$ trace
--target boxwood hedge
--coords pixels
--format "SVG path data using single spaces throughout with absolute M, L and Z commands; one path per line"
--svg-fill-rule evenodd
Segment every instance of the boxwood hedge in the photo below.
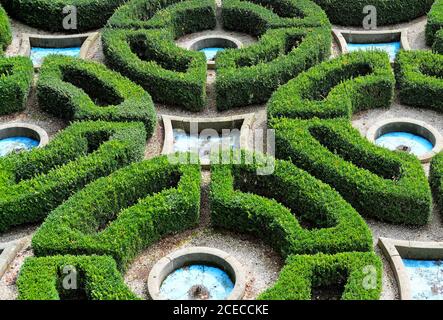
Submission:
M 436 0 L 432 7 L 428 15 L 428 22 L 426 28 L 426 41 L 429 46 L 435 45 L 434 49 L 438 52 L 443 54 L 443 49 L 442 45 L 443 37 L 443 0 Z
M 242 154 L 232 154 L 232 160 L 241 158 L 241 161 L 227 161 L 211 167 L 211 190 L 210 194 L 211 208 L 211 219 L 214 226 L 228 229 L 237 232 L 254 234 L 271 245 L 284 256 L 295 254 L 335 253 L 346 251 L 372 251 L 372 236 L 365 222 L 355 210 L 333 189 L 287 161 L 275 160 L 271 158 L 252 161 L 255 156 L 242 152 Z M 274 172 L 269 175 L 258 175 L 256 170 L 265 163 L 274 163 Z
M 28 25 L 41 29 L 49 31 L 70 32 L 76 33 L 103 27 L 108 19 L 113 13 L 115 9 L 127 0 L 0 0 L 10 15 L 20 20 Z M 64 29 L 63 22 L 71 11 L 64 13 L 64 8 L 68 6 L 74 6 L 77 10 L 77 29 Z
M 364 19 L 367 15 L 363 10 L 368 5 L 374 6 L 377 10 L 377 24 L 378 26 L 395 24 L 403 22 L 408 22 L 416 18 L 426 15 L 430 9 L 435 0 L 373 0 L 369 1 L 365 0 L 312 0 L 325 10 L 329 18 L 332 23 L 344 26 L 362 26 Z
M 32 82 L 33 78 L 33 65 L 30 59 L 26 57 L 9 57 L 11 58 L 0 57 L 0 115 L 4 115 L 24 110 Z
M 99 121 L 97 122 L 83 122 L 75 123 L 57 135 L 46 147 L 8 156 L 0 159 L 0 232 L 4 231 L 13 226 L 40 221 L 53 209 L 78 190 L 98 177 L 105 176 L 118 169 L 142 158 L 144 154 L 146 135 L 142 123 L 112 123 Z
M 350 118 L 353 112 L 374 108 L 390 108 L 393 99 L 395 84 L 395 79 L 388 56 L 382 52 L 365 52 L 361 51 L 345 55 L 316 66 L 301 74 L 274 93 L 268 103 L 268 119 L 283 117 L 291 118 L 308 119 L 315 117 L 324 118 L 345 117 Z
M 333 187 L 362 215 L 389 222 L 416 225 L 424 225 L 429 221 L 432 201 L 429 186 L 420 162 L 417 158 L 409 154 L 398 152 L 393 152 L 375 145 L 363 138 L 357 130 L 353 128 L 347 119 L 328 119 L 322 120 L 314 118 L 310 120 L 284 119 L 273 120 L 271 127 L 275 129 L 277 158 L 290 159 L 294 164 L 310 173 Z
M 341 253 L 334 255 L 327 255 L 323 254 L 290 256 L 285 266 L 281 272 L 275 285 L 260 295 L 258 299 L 265 300 L 311 300 L 313 288 L 333 285 L 338 288 L 344 281 L 344 289 L 340 299 L 345 300 L 378 300 L 380 296 L 382 288 L 382 264 L 380 258 L 373 252 L 362 253 L 351 252 L 347 253 Z
M 398 54 L 395 65 L 398 89 L 400 101 L 405 104 L 417 107 L 428 108 L 434 109 L 438 111 L 443 111 L 443 55 L 433 53 L 429 51 L 402 51 Z
M 440 212 L 443 213 L 442 208 L 443 210 L 443 153 L 439 153 L 438 155 L 434 156 L 431 163 L 430 174 L 430 178 L 429 178 L 434 198 Z
M 19 274 L 17 285 L 19 294 L 18 300 L 57 300 L 83 298 L 85 297 L 90 300 L 131 300 L 138 299 L 125 284 L 121 275 L 117 270 L 115 262 L 111 257 L 103 256 L 55 256 L 51 257 L 27 258 Z M 68 272 L 74 272 L 77 277 L 77 289 L 68 289 L 63 287 L 63 279 L 69 275 Z
M 60 254 L 87 254 L 110 255 L 116 260 L 120 269 L 124 269 L 129 262 L 144 248 L 152 244 L 164 235 L 182 231 L 196 225 L 199 219 L 200 201 L 200 164 L 190 165 L 171 164 L 167 156 L 162 156 L 148 161 L 134 164 L 118 171 L 105 178 L 98 179 L 73 196 L 51 213 L 32 239 L 32 248 L 37 256 Z
M 119 74 L 108 69 L 104 65 L 97 63 L 64 56 L 49 56 L 44 62 L 40 70 L 40 74 L 37 85 L 37 94 L 39 105 L 42 109 L 60 118 L 68 120 L 81 120 L 128 121 L 139 121 L 144 123 L 149 138 L 152 134 L 157 123 L 157 119 L 153 102 L 149 94 L 140 87 Z
M 0 3 L 0 54 L 1 56 L 3 50 L 5 50 L 7 46 L 11 43 L 12 38 L 11 29 L 8 17 L 5 11 L 1 5 Z

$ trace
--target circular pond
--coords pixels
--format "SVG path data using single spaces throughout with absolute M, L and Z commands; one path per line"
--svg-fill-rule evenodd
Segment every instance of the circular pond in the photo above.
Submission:
M 245 279 L 243 269 L 239 262 L 227 253 L 217 249 L 202 247 L 193 247 L 174 252 L 160 260 L 153 268 L 150 273 L 148 283 L 148 290 L 152 299 L 157 300 L 237 300 L 243 297 L 245 289 Z
M 12 124 L 0 125 L 0 157 L 2 157 L 10 154 L 17 153 L 46 145 L 48 142 L 48 136 L 46 132 L 42 129 L 40 127 L 28 124 L 18 123 Z
M 204 36 L 197 38 L 189 44 L 188 49 L 190 50 L 199 51 L 204 53 L 208 62 L 208 67 L 211 68 L 215 67 L 215 60 L 217 53 L 218 53 L 226 49 L 234 49 L 242 47 L 242 43 L 238 40 L 232 37 L 219 35 L 221 36 Z
M 436 129 L 423 122 L 412 119 L 403 118 L 399 119 L 384 120 L 375 124 L 374 126 L 370 128 L 367 135 L 368 139 L 378 145 L 389 149 L 393 151 L 403 151 L 415 155 L 423 162 L 429 162 L 431 158 L 443 148 L 442 140 L 441 136 Z

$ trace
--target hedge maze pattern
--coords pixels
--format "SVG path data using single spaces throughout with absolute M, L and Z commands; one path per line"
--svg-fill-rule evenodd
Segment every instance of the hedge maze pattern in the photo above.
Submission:
M 213 165 L 210 199 L 213 226 L 253 234 L 264 240 L 287 260 L 277 283 L 261 295 L 259 299 L 310 299 L 314 287 L 333 283 L 339 278 L 346 278 L 342 299 L 378 299 L 381 291 L 382 264 L 372 248 L 372 235 L 361 215 L 392 223 L 422 225 L 428 222 L 432 206 L 431 188 L 438 205 L 443 203 L 443 159 L 441 154 L 433 159 L 429 184 L 418 160 L 407 154 L 389 152 L 366 141 L 349 123 L 353 113 L 374 108 L 388 108 L 392 102 L 396 85 L 403 104 L 440 110 L 442 105 L 443 0 L 375 0 L 371 3 L 379 9 L 379 24 L 385 25 L 408 21 L 429 12 L 425 39 L 435 52 L 400 52 L 396 60 L 394 74 L 387 55 L 379 52 L 353 53 L 330 60 L 331 23 L 352 26 L 361 24 L 364 0 L 223 0 L 221 15 L 224 29 L 258 36 L 258 42 L 246 48 L 224 51 L 217 56 L 217 77 L 215 85 L 218 111 L 267 102 L 269 127 L 276 130 L 277 158 L 274 174 L 267 176 L 256 175 L 261 155 L 243 152 L 230 155 L 256 159 L 255 164 Z M 77 32 L 103 27 L 102 42 L 107 64 L 114 72 L 96 63 L 58 56 L 46 58 L 37 85 L 38 100 L 43 109 L 72 123 L 45 148 L 0 159 L 0 232 L 21 224 L 45 220 L 33 238 L 32 245 L 36 257 L 27 259 L 17 281 L 20 299 L 63 299 L 76 297 L 61 287 L 60 272 L 67 265 L 74 265 L 81 273 L 81 289 L 73 293 L 91 299 L 138 299 L 124 284 L 121 274 L 139 252 L 163 236 L 191 228 L 198 223 L 200 206 L 200 166 L 171 164 L 166 156 L 142 161 L 147 138 L 152 135 L 157 121 L 153 102 L 177 106 L 190 111 L 201 111 L 206 104 L 206 61 L 204 54 L 178 48 L 173 41 L 186 34 L 213 28 L 218 24 L 214 0 L 73 0 L 1 0 L 9 15 L 43 30 L 62 31 L 61 10 L 68 4 L 77 6 L 80 13 Z M 0 58 L 0 114 L 23 111 L 33 76 L 31 60 L 24 58 Z M 10 26 L 5 12 L 0 6 L 0 54 L 11 41 Z M 364 288 L 368 269 L 375 271 L 372 286 Z

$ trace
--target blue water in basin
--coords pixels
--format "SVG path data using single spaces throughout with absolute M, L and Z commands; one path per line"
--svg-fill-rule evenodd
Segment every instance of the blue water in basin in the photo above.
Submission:
M 401 47 L 401 43 L 399 42 L 390 42 L 388 43 L 377 43 L 373 44 L 367 43 L 368 44 L 352 43 L 348 43 L 347 45 L 349 53 L 350 52 L 361 50 L 367 51 L 370 50 L 381 50 L 386 51 L 389 55 L 391 61 L 394 61 L 397 53 L 400 51 Z
M 200 286 L 204 287 L 206 290 L 198 297 L 202 300 L 225 300 L 230 294 L 234 288 L 234 284 L 228 274 L 220 268 L 204 265 L 200 265 L 196 264 L 177 269 L 165 278 L 160 289 L 160 294 L 165 298 L 171 300 L 196 300 L 191 293 L 193 288 Z
M 199 51 L 204 53 L 206 57 L 207 60 L 214 60 L 217 53 L 221 51 L 225 50 L 225 48 L 217 47 L 207 47 L 209 48 L 204 48 L 199 50 Z
M 79 57 L 80 55 L 80 47 L 57 48 L 48 48 L 32 47 L 31 50 L 31 59 L 34 65 L 41 65 L 43 62 L 44 58 L 51 54 L 57 54 L 64 55 L 72 57 Z
M 0 157 L 6 156 L 8 154 L 14 152 L 18 152 L 26 150 L 29 150 L 38 146 L 39 145 L 39 141 L 26 137 L 9 137 L 11 138 L 0 139 Z
M 381 136 L 376 140 L 376 144 L 394 151 L 401 146 L 406 146 L 411 148 L 410 154 L 411 153 L 417 156 L 421 156 L 432 150 L 434 146 L 430 141 L 420 136 L 405 132 L 391 132 Z
M 437 261 L 402 259 L 410 279 L 410 285 L 412 293 L 412 299 L 417 300 L 443 300 L 443 261 Z

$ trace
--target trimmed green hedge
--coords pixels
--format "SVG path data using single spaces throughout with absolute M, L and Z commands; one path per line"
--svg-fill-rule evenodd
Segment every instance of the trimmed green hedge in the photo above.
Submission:
M 287 263 L 280 274 L 279 278 L 274 286 L 263 293 L 259 296 L 259 300 L 311 300 L 312 292 L 312 288 L 332 285 L 338 286 L 341 281 L 345 281 L 344 290 L 341 297 L 342 300 L 379 300 L 382 289 L 382 263 L 379 257 L 373 252 L 363 253 L 350 252 L 333 255 L 326 255 L 322 254 L 307 256 L 309 255 L 291 256 L 287 259 Z
M 49 56 L 44 62 L 40 70 L 40 74 L 37 85 L 37 94 L 39 105 L 42 109 L 60 118 L 68 120 L 98 120 L 124 122 L 139 121 L 144 123 L 148 139 L 152 135 L 157 123 L 157 117 L 153 102 L 149 94 L 140 87 L 119 74 L 108 69 L 104 65 L 97 63 L 64 56 Z
M 426 28 L 426 42 L 428 46 L 433 46 L 437 43 L 434 49 L 443 54 L 443 50 L 441 46 L 443 39 L 443 35 L 442 31 L 443 27 L 443 0 L 436 0 L 428 14 L 428 22 Z
M 157 241 L 161 237 L 171 233 L 180 232 L 195 226 L 199 221 L 200 199 L 200 164 L 190 165 L 171 164 L 167 156 L 161 156 L 151 160 L 131 165 L 92 183 L 69 199 L 51 213 L 32 239 L 33 252 L 38 256 L 60 254 L 88 254 L 109 255 L 113 257 L 121 270 L 143 249 Z
M 393 100 L 395 84 L 395 78 L 387 54 L 383 52 L 365 52 L 361 51 L 344 55 L 316 66 L 301 74 L 276 91 L 268 102 L 268 118 L 270 119 L 282 117 L 308 119 L 315 117 L 322 118 L 351 117 L 352 113 L 374 108 L 389 108 Z
M 133 300 L 138 299 L 125 284 L 121 275 L 117 270 L 115 262 L 111 257 L 101 256 L 52 256 L 54 257 L 27 258 L 21 269 L 17 282 L 19 295 L 18 300 L 56 300 L 82 298 L 85 296 L 90 300 Z M 72 270 L 77 276 L 77 289 L 69 289 L 63 288 L 63 279 L 68 276 L 73 275 Z
M 436 40 L 432 47 L 434 51 L 438 53 L 443 54 L 443 29 L 442 29 L 436 33 Z
M 370 5 L 375 6 L 377 10 L 377 26 L 387 25 L 391 25 L 403 22 L 408 22 L 416 18 L 426 15 L 430 9 L 435 0 L 355 0 L 312 0 L 325 10 L 331 22 L 335 24 L 346 26 L 362 26 L 363 21 L 367 14 L 363 13 L 364 6 Z
M 228 161 L 235 164 L 212 165 L 211 170 L 211 218 L 213 225 L 242 233 L 251 233 L 270 244 L 276 250 L 284 256 L 295 254 L 335 253 L 346 251 L 372 251 L 372 236 L 365 222 L 355 210 L 333 189 L 287 161 L 275 160 L 271 158 L 252 161 L 253 155 L 242 152 L 242 161 Z M 265 163 L 275 164 L 274 171 L 271 175 L 258 175 L 257 170 Z M 232 159 L 240 159 L 240 154 L 234 154 Z
M 2 6 L 0 4 L 0 54 L 1 56 L 3 50 L 5 50 L 7 46 L 11 43 L 12 39 L 11 28 L 8 16 Z
M 396 75 L 399 92 L 399 96 L 401 103 L 416 107 L 429 108 L 439 111 L 443 111 L 443 55 L 433 53 L 429 51 L 401 51 L 398 55 L 395 64 Z
M 270 30 L 262 37 L 259 43 L 243 49 L 233 50 L 226 50 L 217 56 L 217 74 L 216 83 L 217 107 L 219 111 L 247 105 L 263 103 L 267 101 L 278 87 L 311 67 L 328 58 L 330 54 L 331 40 L 330 30 L 326 28 L 308 29 L 287 29 Z
M 333 187 L 362 215 L 393 223 L 417 225 L 424 225 L 429 221 L 432 201 L 428 182 L 419 160 L 412 155 L 400 152 L 392 152 L 384 148 L 378 147 L 361 136 L 357 130 L 353 128 L 347 119 L 333 119 L 321 120 L 316 118 L 309 120 L 277 119 L 272 122 L 271 127 L 276 130 L 276 156 L 283 159 L 290 159 L 294 164 L 310 173 Z
M 69 32 L 77 33 L 89 30 L 96 29 L 103 27 L 109 17 L 113 14 L 114 10 L 127 0 L 1 0 L 1 2 L 11 16 L 31 26 L 48 31 Z M 77 29 L 73 30 L 66 30 L 63 26 L 63 21 L 68 14 L 63 13 L 63 9 L 67 6 L 75 6 L 77 9 Z
M 145 148 L 146 134 L 142 123 L 82 122 L 72 124 L 72 125 L 57 135 L 46 147 L 8 156 L 0 159 L 0 233 L 13 226 L 40 221 L 52 210 L 74 193 L 98 177 L 105 176 L 118 169 L 143 158 Z
M 34 70 L 33 65 L 30 59 L 26 57 L 12 57 L 10 58 L 0 57 L 0 115 L 4 115 L 24 110 L 25 108 L 33 78 Z
M 435 202 L 436 202 L 439 210 L 443 214 L 443 152 L 433 157 L 431 164 L 430 173 L 430 177 L 429 179 L 431 186 Z

